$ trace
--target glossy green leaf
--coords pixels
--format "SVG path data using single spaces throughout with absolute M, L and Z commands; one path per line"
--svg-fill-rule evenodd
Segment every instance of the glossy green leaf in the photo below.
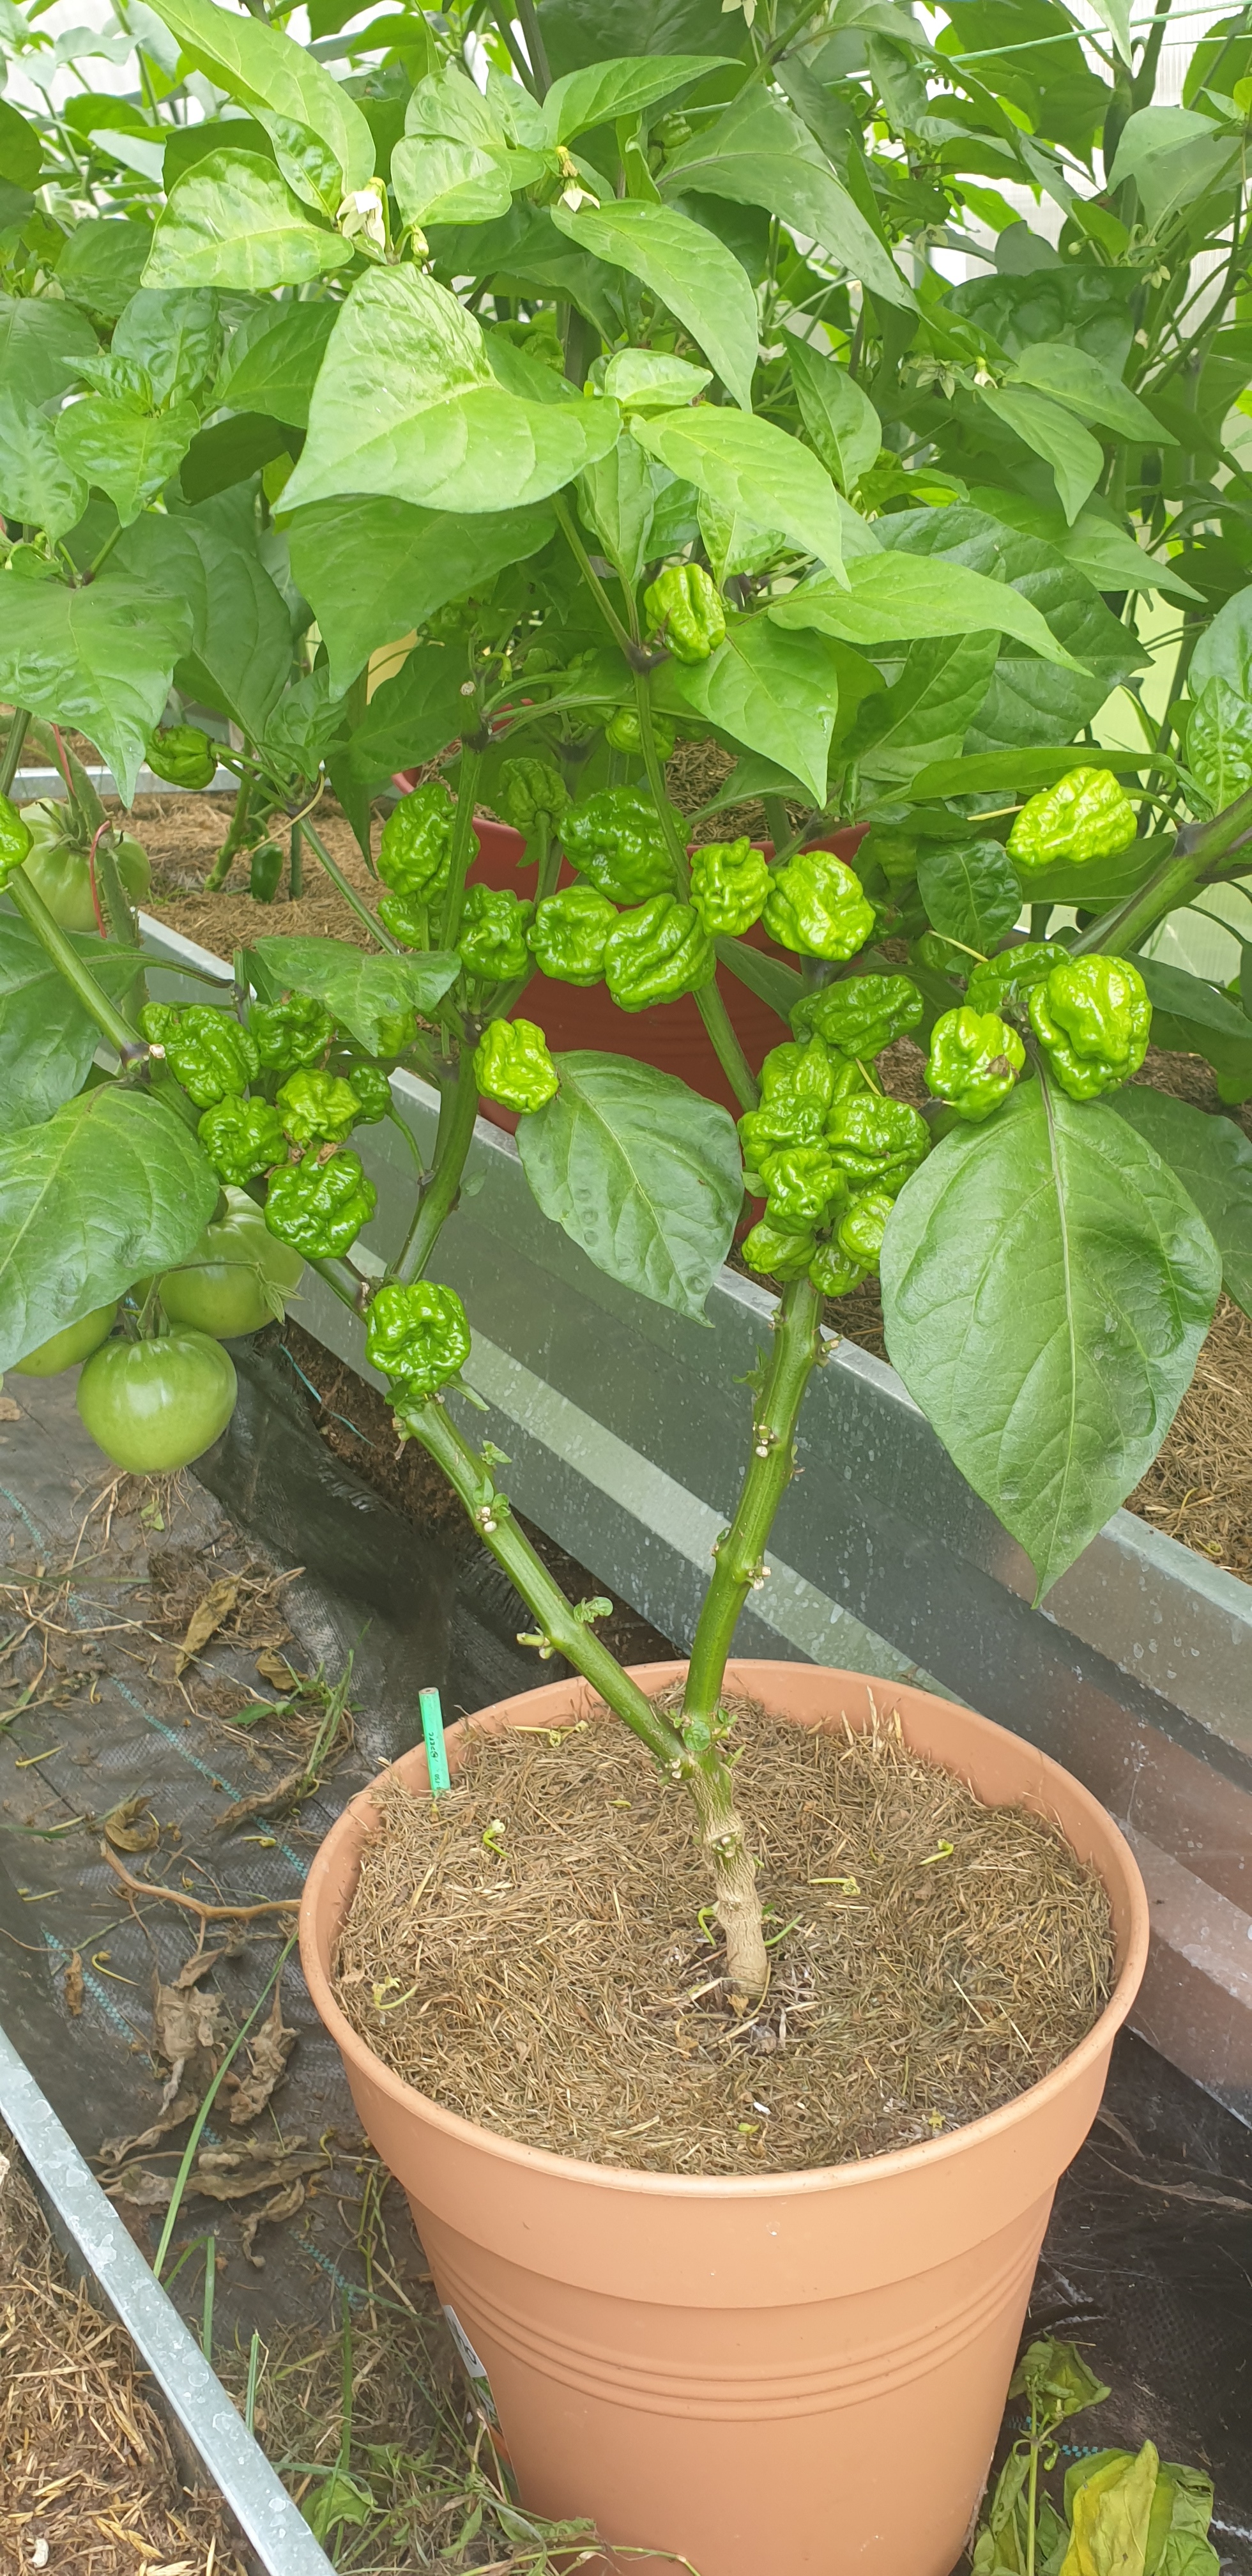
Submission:
M 918 888 L 931 926 L 943 936 L 987 956 L 1019 918 L 1023 899 L 1016 872 L 1002 845 L 990 837 L 955 843 L 931 843 L 920 852 L 917 873 Z
M 788 348 L 796 394 L 805 428 L 820 460 L 844 494 L 851 494 L 863 473 L 875 463 L 882 444 L 881 422 L 870 400 L 845 366 L 801 340 L 788 336 Z
M 104 1084 L 66 1103 L 51 1118 L 0 1140 L 0 1368 L 7 1368 L 62 1329 L 119 1296 L 139 1278 L 182 1261 L 191 1250 L 216 1206 L 220 1186 L 203 1150 L 182 1120 L 150 1096 Z
M 9 520 L 43 529 L 53 541 L 66 535 L 78 523 L 87 505 L 87 480 L 64 459 L 57 442 L 54 425 L 45 412 L 5 386 L 0 391 L 0 508 Z
M 85 220 L 79 223 L 56 262 L 56 283 L 65 298 L 108 320 L 116 320 L 140 285 L 153 240 L 151 224 L 146 220 Z
M 100 1041 L 100 1032 L 47 954 L 41 942 L 19 915 L 0 914 L 0 1133 L 45 1120 L 80 1089 Z M 115 1002 L 122 1004 L 134 984 L 141 964 L 133 950 L 71 935 L 73 947 L 88 961 L 96 978 Z
M 156 406 L 199 396 L 216 367 L 222 339 L 217 296 L 209 289 L 162 291 L 142 287 L 131 299 L 115 327 L 110 349 L 114 359 L 124 358 L 146 372 Z
M 637 584 L 649 553 L 659 484 L 664 481 L 664 470 L 658 468 L 630 435 L 624 433 L 613 447 L 578 479 L 579 516 L 628 583 Z
M 301 46 L 266 21 L 214 6 L 212 0 L 160 0 L 158 12 L 189 58 L 235 100 L 256 112 L 278 146 L 284 127 L 306 129 L 330 150 L 341 176 L 343 193 L 364 188 L 375 173 L 375 149 L 372 133 L 362 110 L 325 68 Z
M 471 143 L 408 136 L 398 143 L 392 155 L 391 178 L 404 225 L 423 228 L 429 223 L 476 223 L 489 221 L 507 212 L 513 195 L 506 154 L 489 151 Z
M 462 515 L 426 509 L 381 496 L 314 504 L 293 514 L 288 531 L 292 573 L 315 612 L 336 688 L 346 688 L 373 650 L 422 627 L 447 601 L 464 597 L 508 565 L 528 559 L 548 543 L 556 523 L 541 504 L 532 510 Z
M 1105 460 L 1101 446 L 1066 407 L 1026 384 L 980 388 L 981 403 L 1052 468 L 1059 499 L 1067 520 L 1072 523 L 1098 481 Z
M 1252 783 L 1252 703 L 1219 675 L 1207 680 L 1190 702 L 1186 726 L 1186 761 L 1209 808 L 1215 813 L 1224 809 Z
M 259 473 L 267 463 L 287 453 L 294 441 L 293 434 L 285 425 L 258 411 L 229 414 L 199 432 L 191 443 L 180 470 L 179 484 L 184 500 L 195 506 L 226 492 Z
M 806 447 L 770 422 L 723 406 L 703 404 L 691 409 L 631 421 L 632 435 L 677 477 L 706 493 L 725 511 L 780 530 L 800 550 L 814 555 L 837 575 L 842 559 L 842 524 L 838 495 L 827 471 Z
M 1018 1086 L 1004 1108 L 985 1127 L 965 1127 L 944 1137 L 895 1203 L 882 1252 L 882 1283 L 888 1354 L 964 1476 L 1031 1557 L 1042 1595 L 1141 1479 L 1169 1428 L 1212 1318 L 1222 1274 L 1212 1235 L 1172 1172 L 1106 1103 L 1076 1104 L 1034 1078 Z
M 1142 955 L 1136 960 L 1153 1006 L 1153 1039 L 1161 1047 L 1202 1055 L 1215 1068 L 1224 1097 L 1233 1103 L 1252 1096 L 1252 1021 L 1238 1005 L 1205 979 Z
M 933 765 L 918 775 L 913 792 L 920 798 L 945 798 L 1013 790 L 1025 797 L 1040 788 L 1055 784 L 1072 769 L 1081 765 L 1107 768 L 1112 774 L 1129 778 L 1152 765 L 1149 754 L 1082 745 L 1062 748 L 1040 747 L 1027 749 L 1003 748 Z
M 130 803 L 148 738 L 163 713 L 174 665 L 186 647 L 192 620 L 185 600 L 157 599 L 108 567 L 93 585 L 70 589 L 56 582 L 0 581 L 0 697 L 62 726 L 79 730 L 99 748 L 115 777 L 124 802 Z
M 257 991 L 271 997 L 291 988 L 321 1000 L 334 1017 L 370 1054 L 383 1054 L 387 1024 L 408 1010 L 430 1011 L 456 978 L 460 964 L 455 956 L 434 951 L 418 955 L 373 955 L 342 941 L 323 937 L 261 937 L 247 953 Z
M 656 685 L 659 703 L 699 715 L 735 744 L 768 756 L 800 780 L 817 805 L 825 803 L 829 749 L 838 707 L 838 652 L 823 636 L 785 634 L 763 616 L 731 616 L 724 641 L 706 661 L 688 665 L 670 662 Z
M 137 413 L 121 400 L 107 395 L 90 395 L 62 411 L 56 425 L 56 444 L 65 466 L 87 484 L 104 491 L 114 505 L 123 526 L 130 525 L 176 471 L 199 427 L 199 415 L 192 403 L 182 402 L 154 415 Z
M 353 256 L 351 245 L 338 234 L 315 225 L 274 164 L 252 153 L 225 148 L 205 157 L 176 185 L 159 220 L 144 277 L 147 286 L 179 288 L 205 286 L 255 291 L 310 282 L 349 263 Z
M 897 680 L 882 694 L 868 699 L 843 747 L 848 756 L 859 760 L 867 776 L 886 784 L 909 786 L 922 766 L 952 757 L 959 749 L 975 714 L 983 703 L 996 658 L 997 637 L 984 631 L 961 637 L 942 637 L 912 644 Z
M 663 176 L 666 188 L 696 191 L 764 207 L 800 235 L 817 241 L 833 260 L 878 297 L 911 311 L 915 307 L 914 293 L 799 117 L 780 100 L 755 84 L 745 87 L 721 118 L 675 152 Z
M 824 578 L 803 585 L 778 602 L 769 614 L 785 628 L 812 625 L 869 650 L 895 641 L 990 631 L 1010 635 L 1049 662 L 1081 671 L 1083 666 L 1057 640 L 1041 613 L 1007 583 L 995 581 L 947 557 L 916 555 L 902 551 L 869 553 L 848 564 L 845 586 Z
M 703 1322 L 706 1295 L 731 1243 L 742 1200 L 742 1170 L 734 1124 L 726 1111 L 650 1065 L 607 1054 L 580 1052 L 557 1056 L 561 1087 L 545 1107 L 520 1120 L 516 1144 L 535 1201 L 608 1276 L 685 1316 Z
M 147 513 L 130 529 L 117 548 L 116 567 L 154 597 L 185 601 L 192 617 L 188 648 L 178 664 L 178 684 L 194 699 L 205 702 L 257 739 L 288 681 L 292 664 L 291 621 L 287 606 L 254 550 L 210 512 Z
M 1042 342 L 1020 354 L 1013 382 L 1031 386 L 1078 412 L 1080 416 L 1125 439 L 1151 443 L 1174 443 L 1152 414 L 1103 360 L 1066 341 Z
M 375 691 L 361 721 L 350 737 L 346 753 L 353 775 L 374 794 L 397 772 L 431 758 L 455 742 L 465 721 L 465 701 L 462 695 L 464 658 L 454 650 L 426 642 L 410 652 L 401 669 Z
M 1245 699 L 1252 698 L 1252 586 L 1241 587 L 1225 601 L 1197 639 L 1188 669 L 1188 685 L 1193 696 L 1200 694 L 1211 679 L 1223 678 L 1237 695 Z
M 0 380 L 7 391 L 38 407 L 56 399 L 79 380 L 79 360 L 96 356 L 99 345 L 88 321 L 75 305 L 51 298 L 14 298 L 0 295 Z
M 1128 1084 L 1110 1096 L 1110 1104 L 1173 1170 L 1201 1214 L 1221 1253 L 1225 1291 L 1244 1311 L 1252 1316 L 1252 1141 L 1229 1119 L 1208 1113 L 1146 1084 Z
M 478 323 L 430 276 L 406 267 L 372 270 L 354 286 L 340 314 L 311 400 L 308 442 L 283 499 L 288 510 L 343 494 L 383 494 L 432 507 L 476 514 L 521 506 L 548 496 L 614 443 L 621 423 L 616 405 L 606 400 L 553 404 L 523 401 L 500 386 L 490 369 Z
M 543 103 L 543 119 L 549 141 L 564 145 L 595 125 L 634 115 L 729 60 L 725 55 L 664 55 L 654 59 L 645 54 L 619 57 L 572 71 L 553 83 Z
M 11 185 L 30 190 L 38 184 L 44 160 L 43 145 L 37 129 L 6 100 L 0 100 L 0 175 Z
M 713 234 L 670 206 L 610 200 L 596 208 L 584 206 L 576 214 L 559 202 L 550 211 L 555 228 L 580 249 L 638 278 L 682 322 L 744 412 L 750 410 L 758 347 L 757 305 L 748 278 L 736 257 Z
M 260 413 L 299 429 L 306 429 L 312 391 L 339 308 L 327 301 L 260 305 L 234 333 L 221 367 L 215 389 L 215 403 L 229 406 L 232 411 Z

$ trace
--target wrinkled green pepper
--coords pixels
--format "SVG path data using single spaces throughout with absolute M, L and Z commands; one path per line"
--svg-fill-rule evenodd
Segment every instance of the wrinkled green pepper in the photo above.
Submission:
M 471 1336 L 463 1305 L 454 1290 L 424 1279 L 410 1285 L 388 1284 L 378 1290 L 369 1305 L 366 1328 L 366 1351 L 371 1364 L 397 1384 L 406 1396 L 422 1399 L 457 1377 L 471 1347 Z
M 877 1189 L 858 1193 L 838 1224 L 836 1240 L 838 1247 L 850 1264 L 858 1266 L 865 1273 L 877 1270 L 886 1226 L 895 1201 L 888 1191 Z
M 1052 969 L 1045 983 L 1034 988 L 1029 997 L 1030 1021 L 1058 1085 L 1070 1098 L 1085 1102 L 1123 1083 L 1142 1066 L 1149 1039 L 1152 1013 L 1147 991 L 1137 969 L 1126 959 L 1090 954 L 1064 959 Z
M 341 1069 L 341 1078 L 348 1083 L 358 1101 L 359 1123 L 377 1123 L 387 1116 L 391 1107 L 391 1091 L 389 1078 L 380 1066 L 370 1061 L 349 1061 Z
M 252 1038 L 227 1011 L 197 1004 L 175 1012 L 168 1006 L 146 1005 L 139 1016 L 142 1032 L 152 1045 L 162 1046 L 168 1066 L 195 1104 L 204 1109 L 226 1098 L 241 1095 L 260 1070 L 259 1054 Z
M 808 1270 L 818 1249 L 813 1231 L 797 1232 L 779 1227 L 764 1218 L 754 1225 L 744 1240 L 741 1251 L 750 1268 L 785 1281 L 803 1276 Z
M 604 944 L 604 973 L 610 994 L 619 1007 L 631 1013 L 675 999 L 709 982 L 715 971 L 715 953 L 694 909 L 670 895 L 658 893 L 636 908 L 622 914 Z
M 427 902 L 446 890 L 450 877 L 451 845 L 456 807 L 448 788 L 439 781 L 430 780 L 412 790 L 396 804 L 383 827 L 378 858 L 378 875 L 393 893 Z
M 968 1123 L 980 1123 L 991 1115 L 1012 1089 L 1026 1059 L 1021 1036 L 994 1011 L 979 1011 L 967 1003 L 942 1015 L 934 1025 L 924 1077 L 928 1088 Z
M 1024 941 L 974 966 L 967 985 L 966 1000 L 970 1008 L 978 1012 L 1002 1013 L 1005 1004 L 1023 1004 L 1030 988 L 1046 979 L 1053 965 L 1063 960 L 1068 952 L 1062 944 L 1048 941 Z
M 511 890 L 475 884 L 466 891 L 457 950 L 465 972 L 485 983 L 510 982 L 527 976 L 532 969 L 527 934 L 534 906 Z
M 666 567 L 644 593 L 644 607 L 649 634 L 663 633 L 671 655 L 681 663 L 691 665 L 706 661 L 722 642 L 726 631 L 725 613 L 717 588 L 704 568 L 692 562 Z
M 287 1136 L 297 1144 L 343 1142 L 360 1119 L 360 1105 L 356 1093 L 349 1082 L 326 1072 L 300 1071 L 289 1077 L 279 1089 L 275 1104 Z
M 198 1123 L 198 1134 L 213 1167 L 222 1181 L 238 1188 L 286 1158 L 286 1140 L 277 1111 L 266 1100 L 231 1097 L 205 1110 Z
M 744 1114 L 738 1122 L 745 1158 L 749 1166 L 761 1172 L 770 1155 L 790 1146 L 820 1141 L 835 1095 L 841 1059 L 833 1057 L 820 1036 L 806 1042 L 781 1044 L 766 1055 L 759 1077 L 761 1098 L 759 1109 Z
M 866 1091 L 836 1102 L 827 1119 L 825 1133 L 830 1154 L 855 1188 L 876 1182 L 897 1190 L 928 1153 L 931 1139 L 926 1120 L 909 1104 L 887 1096 Z
M 528 932 L 528 943 L 540 972 L 552 979 L 587 988 L 603 980 L 605 944 L 620 917 L 614 905 L 591 885 L 574 885 L 538 901 Z
M 811 1143 L 790 1146 L 769 1155 L 760 1166 L 767 1188 L 766 1222 L 785 1230 L 809 1231 L 827 1221 L 832 1204 L 848 1195 L 848 1179 L 825 1144 Z
M 176 726 L 159 730 L 150 737 L 147 748 L 147 764 L 156 776 L 184 790 L 202 791 L 210 785 L 217 769 L 217 751 L 209 737 L 198 727 Z
M 1055 785 L 1030 797 L 1014 821 L 1007 843 L 1008 853 L 1022 873 L 1028 874 L 1062 863 L 1079 864 L 1115 854 L 1128 846 L 1136 834 L 1135 808 L 1112 771 L 1080 765 Z
M 479 1092 L 510 1110 L 526 1115 L 542 1107 L 557 1091 L 560 1079 L 541 1028 L 524 1018 L 509 1021 L 501 1019 L 488 1023 L 474 1053 L 474 1075 Z
M 631 707 L 623 707 L 615 710 L 605 725 L 605 738 L 610 747 L 625 753 L 643 757 L 642 731 L 637 710 Z M 664 764 L 672 756 L 676 737 L 674 723 L 655 711 L 652 717 L 653 740 L 658 759 Z
M 709 843 L 697 849 L 691 860 L 690 899 L 709 937 L 740 936 L 759 921 L 770 886 L 769 869 L 760 851 L 745 836 L 730 843 Z
M 253 1006 L 247 1025 L 263 1068 L 287 1072 L 314 1066 L 324 1058 L 334 1036 L 334 1021 L 324 1005 L 313 997 L 297 992 L 276 1003 Z
M 354 1151 L 343 1148 L 322 1164 L 307 1158 L 298 1165 L 285 1164 L 270 1179 L 264 1213 L 269 1230 L 310 1260 L 344 1254 L 374 1213 L 378 1195 Z
M 425 951 L 430 945 L 429 907 L 425 899 L 415 894 L 386 893 L 377 902 L 378 916 L 384 927 L 401 945 Z
M 32 834 L 17 808 L 6 795 L 0 795 L 0 891 L 4 890 L 11 876 L 22 866 L 32 847 Z
M 569 802 L 568 791 L 558 770 L 549 763 L 530 757 L 515 757 L 503 763 L 500 774 L 499 799 L 502 814 L 507 823 L 524 835 L 530 835 L 542 817 L 552 826 L 558 826 Z
M 859 1286 L 868 1274 L 862 1266 L 844 1254 L 834 1241 L 819 1246 L 809 1268 L 809 1278 L 819 1293 L 832 1298 L 844 1295 Z
M 920 1022 L 925 1005 L 916 984 L 903 975 L 868 974 L 849 977 L 802 998 L 790 1015 L 798 1036 L 814 1031 L 848 1057 L 867 1062 L 877 1057 L 885 1048 Z
M 762 916 L 769 936 L 791 951 L 835 961 L 847 960 L 863 946 L 873 930 L 876 916 L 873 905 L 866 899 L 856 873 L 832 853 L 806 850 L 770 872 L 770 887 Z
M 561 835 L 566 854 L 579 875 L 616 904 L 635 904 L 662 891 L 673 892 L 676 880 L 674 863 L 666 843 L 660 814 L 652 798 L 639 788 L 621 787 L 600 791 L 566 813 Z

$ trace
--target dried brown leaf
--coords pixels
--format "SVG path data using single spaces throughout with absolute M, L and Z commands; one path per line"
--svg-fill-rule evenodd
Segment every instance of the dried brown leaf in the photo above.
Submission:
M 299 1687 L 302 1677 L 296 1674 L 286 1658 L 272 1648 L 266 1648 L 255 1657 L 255 1669 L 260 1676 L 286 1694 Z
M 193 1611 L 176 1660 L 176 1672 L 181 1673 L 198 1652 L 204 1647 L 235 1609 L 238 1601 L 240 1587 L 237 1579 L 223 1579 L 214 1583 L 202 1597 Z
M 306 2193 L 304 2181 L 296 2178 L 260 2209 L 252 2212 L 242 2220 L 240 2229 L 242 2249 L 247 2260 L 257 2269 L 264 2269 L 264 2258 L 255 2254 L 253 2250 L 257 2232 L 262 2224 L 281 2221 L 295 2215 L 304 2204 Z
M 267 1818 L 295 1801 L 300 1792 L 315 1785 L 309 1778 L 307 1763 L 301 1763 L 283 1776 L 270 1790 L 250 1799 L 234 1803 L 215 1820 L 213 1830 L 218 1833 L 231 1832 L 250 1820 Z
M 252 2073 L 239 2082 L 230 2111 L 230 2125 L 243 2127 L 265 2107 L 282 2078 L 296 2041 L 296 2032 L 283 2026 L 281 2011 L 281 1987 L 275 1989 L 272 2008 L 255 2039 L 249 2042 Z
M 21 1419 L 21 1413 L 20 1408 L 13 1398 L 5 1394 L 0 1394 L 0 1421 L 16 1421 Z
M 286 2144 L 265 2145 L 250 2139 L 233 2148 L 205 2148 L 192 2163 L 183 2197 L 197 2196 L 228 2204 L 288 2186 L 328 2164 L 327 2154 L 321 2147 L 308 2147 L 299 2136 Z M 121 2171 L 107 2187 L 110 2196 L 147 2208 L 167 2206 L 174 2190 L 174 2175 L 155 2173 L 140 2164 Z
M 102 1830 L 115 1850 L 129 1855 L 156 1849 L 160 1839 L 160 1827 L 148 1804 L 147 1794 L 142 1792 L 114 1807 L 102 1820 Z
M 187 2089 L 173 2090 L 166 2084 L 160 2115 L 147 2129 L 137 2134 L 105 2141 L 100 2150 L 100 2159 L 116 2166 L 122 2164 L 128 2156 L 140 2153 L 156 2145 L 193 2115 L 199 2106 L 197 2094 Z

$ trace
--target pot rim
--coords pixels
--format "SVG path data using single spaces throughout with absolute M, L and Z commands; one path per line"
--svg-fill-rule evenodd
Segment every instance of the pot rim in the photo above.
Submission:
M 684 2176 L 578 2159 L 512 2139 L 447 2109 L 395 2074 L 355 2031 L 339 2006 L 317 1951 L 314 1914 L 320 1885 L 328 1873 L 330 1847 L 364 1820 L 364 1809 L 382 1783 L 425 1750 L 420 1743 L 388 1765 L 346 1805 L 313 1856 L 302 1893 L 299 1918 L 300 1960 L 312 2003 L 345 2060 L 396 2103 L 455 2141 L 536 2172 L 604 2189 L 683 2199 L 764 2202 L 805 2192 L 862 2188 L 956 2156 L 1025 2121 L 1062 2092 L 1108 2049 L 1130 2010 L 1146 1964 L 1150 1924 L 1147 1895 L 1134 1853 L 1119 1826 L 1090 1790 L 1040 1749 L 971 1709 L 909 1684 L 901 1687 L 941 1708 L 952 1708 L 977 1731 L 1022 1745 L 1040 1764 L 1044 1786 L 1055 1775 L 1111 1842 L 1109 1859 L 1122 1862 L 1129 1916 L 1122 1960 L 1107 2004 L 1082 2040 L 1047 2074 L 1006 2103 L 955 2131 L 865 2159 L 763 2175 Z M 628 1668 L 632 1679 L 661 1688 L 687 1670 L 686 1658 Z M 728 1662 L 726 1678 L 795 1669 L 776 1659 L 741 1658 Z M 474 1722 L 533 1695 L 521 1692 L 457 1721 L 447 1734 L 458 1744 Z M 821 1666 L 834 1679 L 884 1688 L 882 1678 Z

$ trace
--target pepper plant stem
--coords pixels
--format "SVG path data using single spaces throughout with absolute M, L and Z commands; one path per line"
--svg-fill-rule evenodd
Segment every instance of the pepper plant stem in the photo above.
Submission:
M 442 1090 L 439 1122 L 431 1175 L 422 1193 L 412 1224 L 392 1274 L 402 1284 L 408 1285 L 421 1276 L 432 1255 L 440 1231 L 457 1198 L 477 1115 L 478 1099 L 472 1049 L 465 1045 L 461 1050 L 455 1083 Z
M 224 842 L 213 867 L 205 879 L 205 892 L 219 891 L 225 883 L 237 852 L 241 846 L 246 832 L 250 804 L 254 782 L 248 775 L 241 778 L 236 797 L 234 809 Z
M 306 816 L 301 828 L 318 861 L 351 909 L 368 929 L 375 940 L 390 953 L 397 956 L 403 953 L 400 943 L 393 939 L 350 883 L 325 847 L 317 831 Z
M 0 792 L 7 796 L 15 778 L 31 717 L 27 709 L 15 709 L 11 717 L 3 754 L 0 758 Z
M 578 530 L 572 513 L 562 495 L 555 494 L 551 504 L 559 524 L 599 610 L 616 642 L 632 665 L 640 647 L 618 615 L 602 579 L 596 572 Z
M 54 918 L 33 884 L 17 869 L 7 882 L 6 892 L 88 1014 L 119 1053 L 124 1065 L 146 1055 L 146 1044 L 112 1002 Z
M 716 1055 L 732 1091 L 744 1111 L 755 1109 L 759 1103 L 759 1089 L 732 1025 L 715 973 L 708 983 L 696 990 L 694 997 Z M 686 849 L 675 824 L 673 809 L 666 795 L 664 775 L 656 743 L 652 712 L 650 674 L 635 670 L 635 694 L 641 744 L 648 781 L 684 898 L 689 893 L 689 869 Z

